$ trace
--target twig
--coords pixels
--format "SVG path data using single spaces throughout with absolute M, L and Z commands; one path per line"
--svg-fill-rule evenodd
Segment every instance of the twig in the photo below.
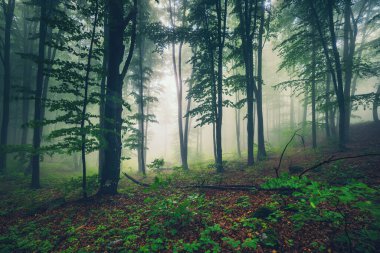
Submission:
M 319 163 L 311 167 L 306 169 L 299 174 L 299 178 L 301 178 L 304 174 L 321 166 L 325 164 L 328 164 L 332 162 L 341 160 L 352 159 L 363 157 L 374 156 L 380 156 L 380 154 L 361 154 L 363 155 L 352 156 L 348 156 L 344 157 L 334 158 L 335 156 L 333 155 L 326 160 Z

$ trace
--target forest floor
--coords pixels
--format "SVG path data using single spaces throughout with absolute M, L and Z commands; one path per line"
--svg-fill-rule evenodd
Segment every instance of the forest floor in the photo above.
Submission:
M 196 165 L 187 173 L 180 170 L 167 170 L 151 173 L 146 179 L 136 173 L 130 175 L 143 182 L 150 183 L 151 187 L 142 187 L 121 176 L 119 195 L 98 197 L 94 195 L 85 201 L 80 198 L 80 180 L 47 176 L 43 178 L 44 188 L 32 191 L 28 187 L 29 179 L 21 175 L 4 176 L 0 177 L 0 252 L 380 252 L 380 198 L 379 194 L 380 172 L 380 156 L 371 156 L 332 162 L 312 171 L 302 178 L 298 178 L 299 171 L 294 175 L 289 175 L 288 166 L 308 168 L 331 157 L 343 157 L 367 154 L 380 154 L 380 124 L 366 123 L 352 126 L 350 144 L 347 151 L 340 152 L 325 140 L 319 140 L 319 146 L 316 150 L 300 145 L 296 140 L 284 155 L 279 178 L 275 178 L 274 168 L 278 165 L 280 153 L 270 153 L 268 159 L 250 167 L 244 166 L 244 161 L 238 159 L 225 162 L 225 173 L 217 174 L 208 164 Z M 230 189 L 205 189 L 205 185 L 212 186 L 239 185 L 255 185 L 251 188 Z M 89 179 L 89 189 L 96 193 L 96 177 L 92 175 Z M 183 188 L 191 185 L 199 188 Z

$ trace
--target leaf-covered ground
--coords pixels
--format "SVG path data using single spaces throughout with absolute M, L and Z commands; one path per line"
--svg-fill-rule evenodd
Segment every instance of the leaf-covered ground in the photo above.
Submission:
M 178 170 L 161 172 L 144 179 L 137 175 L 134 177 L 153 185 L 148 188 L 140 187 L 123 177 L 120 183 L 120 194 L 115 196 L 91 197 L 85 201 L 80 199 L 79 180 L 61 180 L 45 177 L 43 190 L 31 191 L 28 187 L 28 179 L 20 176 L 8 176 L 1 179 L 0 202 L 0 252 L 329 252 L 377 252 L 380 244 L 380 200 L 378 192 L 380 157 L 369 157 L 335 162 L 308 174 L 308 178 L 299 179 L 287 173 L 289 165 L 298 165 L 306 168 L 335 154 L 337 157 L 370 153 L 380 153 L 380 127 L 374 123 L 352 127 L 352 143 L 348 151 L 341 153 L 329 148 L 328 143 L 322 143 L 322 147 L 315 151 L 296 145 L 285 154 L 282 169 L 282 176 L 278 179 L 268 179 L 275 176 L 273 168 L 278 164 L 278 156 L 272 152 L 270 159 L 251 168 L 246 168 L 243 161 L 235 160 L 226 162 L 226 171 L 223 175 L 216 174 L 204 164 L 187 174 Z M 178 189 L 180 185 L 211 185 L 242 184 L 260 185 L 260 189 L 254 189 L 246 191 L 205 189 Z M 96 192 L 96 177 L 90 177 L 90 188 Z

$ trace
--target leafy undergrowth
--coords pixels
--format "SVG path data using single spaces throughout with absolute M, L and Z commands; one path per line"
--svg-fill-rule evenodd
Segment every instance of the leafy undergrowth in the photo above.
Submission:
M 377 189 L 371 188 L 360 182 L 352 182 L 344 186 L 333 186 L 304 178 L 300 179 L 283 174 L 279 179 L 269 179 L 257 191 L 180 190 L 173 188 L 167 178 L 158 179 L 150 188 L 146 189 L 136 187 L 125 189 L 126 193 L 113 196 L 93 197 L 85 201 L 69 202 L 60 207 L 30 215 L 18 213 L 1 217 L 0 246 L 2 252 L 29 252 L 33 251 L 48 252 L 54 251 L 62 252 L 190 252 L 325 252 L 329 250 L 343 252 L 375 252 L 380 238 L 379 230 L 380 210 L 376 193 Z

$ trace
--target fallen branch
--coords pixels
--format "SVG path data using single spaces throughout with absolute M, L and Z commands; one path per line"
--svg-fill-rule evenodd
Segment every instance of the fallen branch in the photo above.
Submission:
M 177 186 L 177 188 L 182 189 L 204 189 L 221 190 L 225 190 L 244 191 L 283 191 L 287 192 L 296 190 L 293 188 L 281 188 L 271 189 L 261 188 L 260 186 L 256 185 L 205 185 L 201 184 L 203 185 L 195 185 L 181 186 Z M 141 182 L 124 172 L 122 173 L 130 180 L 136 184 L 137 184 L 144 187 L 149 187 L 152 185 L 145 183 Z
M 333 155 L 326 160 L 319 163 L 311 167 L 306 169 L 299 174 L 299 178 L 301 178 L 304 174 L 321 166 L 325 164 L 328 164 L 332 162 L 341 160 L 352 159 L 363 157 L 374 156 L 380 156 L 380 154 L 361 154 L 363 155 L 352 156 L 348 156 L 344 157 L 334 158 L 335 156 Z
M 124 175 L 133 182 L 141 186 L 146 187 L 150 187 L 150 184 L 144 183 L 139 181 L 127 174 L 128 173 L 123 172 Z

